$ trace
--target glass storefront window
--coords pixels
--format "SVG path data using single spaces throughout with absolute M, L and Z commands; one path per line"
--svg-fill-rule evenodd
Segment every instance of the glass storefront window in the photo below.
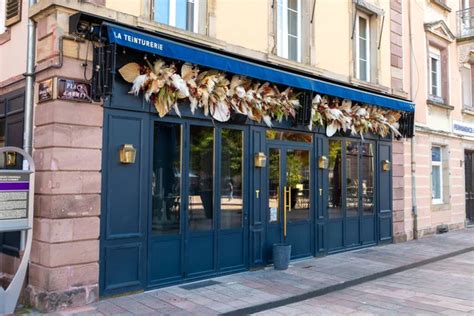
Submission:
M 280 172 L 280 150 L 271 148 L 269 151 L 269 162 L 268 195 L 269 195 L 268 199 L 269 203 L 268 208 L 269 213 L 268 220 L 270 222 L 279 222 L 280 218 L 279 201 Z
M 362 206 L 364 215 L 373 215 L 374 211 L 374 148 L 373 144 L 369 143 L 364 143 L 361 147 L 362 152 L 361 155 L 361 177 L 362 199 Z
M 155 123 L 154 130 L 153 164 L 152 185 L 152 232 L 160 234 L 174 234 L 179 233 L 180 227 L 181 185 L 181 127 L 179 124 Z
M 266 138 L 269 140 L 293 141 L 297 142 L 312 143 L 312 136 L 311 134 L 295 132 L 284 131 L 272 130 L 267 130 L 266 133 Z
M 358 150 L 358 142 L 353 142 L 347 141 L 346 144 L 346 217 L 358 216 L 359 196 L 359 185 Z
M 214 198 L 213 184 L 214 170 L 214 131 L 213 127 L 191 125 L 190 128 L 190 137 L 189 173 L 188 177 L 189 189 L 188 224 L 189 230 L 194 231 L 200 231 L 211 230 L 213 226 L 214 204 L 213 200 Z
M 286 179 L 291 195 L 290 193 L 289 209 L 287 213 L 287 217 L 288 221 L 296 221 L 309 219 L 310 199 L 310 175 L 309 150 L 288 150 L 286 156 L 286 173 L 287 175 Z
M 342 161 L 342 141 L 338 140 L 330 140 L 329 143 L 329 165 L 328 172 L 329 170 L 328 207 L 328 214 L 329 218 L 342 218 L 342 167 L 341 169 Z
M 221 180 L 220 201 L 221 217 L 221 229 L 240 228 L 242 225 L 243 203 L 243 132 L 239 130 L 226 129 L 222 129 L 221 136 Z

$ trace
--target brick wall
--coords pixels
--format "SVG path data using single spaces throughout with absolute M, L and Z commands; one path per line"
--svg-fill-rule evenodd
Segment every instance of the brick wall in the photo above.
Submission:
M 35 105 L 34 149 L 33 156 L 37 167 L 36 180 L 34 234 L 27 292 L 27 298 L 34 307 L 45 312 L 72 306 L 80 306 L 98 300 L 100 211 L 102 127 L 103 119 L 103 111 L 100 104 L 54 100 Z M 43 70 L 37 75 L 37 82 L 55 76 L 83 80 L 83 68 L 81 64 L 86 57 L 86 43 L 64 40 L 64 65 L 59 69 L 50 66 L 59 63 L 59 42 L 61 35 L 68 34 L 68 16 L 71 12 L 52 9 L 38 19 L 37 48 L 37 69 Z M 91 50 L 89 46 L 89 71 L 91 66 Z

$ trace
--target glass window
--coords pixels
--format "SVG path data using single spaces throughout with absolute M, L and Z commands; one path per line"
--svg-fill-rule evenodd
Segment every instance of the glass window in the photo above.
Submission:
M 374 215 L 374 148 L 373 144 L 369 143 L 364 143 L 361 147 L 362 152 L 361 155 L 361 178 L 362 200 L 362 206 L 364 215 Z
M 442 173 L 442 151 L 441 147 L 435 146 L 432 149 L 432 197 L 433 203 L 443 203 L 442 193 L 443 185 L 442 180 L 443 182 Z
M 437 49 L 430 46 L 429 72 L 430 71 L 429 77 L 430 87 L 430 96 L 440 97 L 442 96 L 441 85 L 441 51 Z
M 356 71 L 358 79 L 366 81 L 370 81 L 370 28 L 369 23 L 370 19 L 369 16 L 359 12 L 357 16 L 356 31 Z
M 5 25 L 6 13 L 6 0 L 0 0 L 0 34 L 4 33 L 6 29 Z
M 310 175 L 309 150 L 288 150 L 286 156 L 286 184 L 289 190 L 290 194 L 288 198 L 289 208 L 287 214 L 287 221 L 293 221 L 305 220 L 309 219 L 310 199 Z
M 330 140 L 329 143 L 329 165 L 328 172 L 329 170 L 328 207 L 328 214 L 329 218 L 338 218 L 342 217 L 342 167 L 341 169 L 342 161 L 342 141 L 338 140 Z
M 192 231 L 196 231 L 211 230 L 213 226 L 214 204 L 213 178 L 214 174 L 214 130 L 212 127 L 200 126 L 190 126 L 190 133 L 189 176 L 188 174 L 189 196 L 188 216 L 189 228 Z
M 221 229 L 238 228 L 242 226 L 243 202 L 243 132 L 238 130 L 226 129 L 222 129 L 221 138 L 221 188 L 220 192 L 221 222 Z
M 301 0 L 278 0 L 277 11 L 277 52 L 280 57 L 287 58 L 296 61 L 301 61 Z
M 346 144 L 346 216 L 349 217 L 354 216 L 358 216 L 359 198 L 359 179 L 358 156 L 358 143 L 347 141 Z
M 266 133 L 266 138 L 269 140 L 273 140 L 292 141 L 299 142 L 312 143 L 312 134 L 293 132 L 283 131 L 271 130 L 267 130 Z
M 152 183 L 152 233 L 169 234 L 179 233 L 180 223 L 181 195 L 181 127 L 179 124 L 155 123 L 154 130 L 153 164 Z
M 268 208 L 269 213 L 268 220 L 270 222 L 280 222 L 279 203 L 280 179 L 280 150 L 271 148 L 269 151 L 269 173 L 268 192 L 269 196 L 268 199 L 269 203 Z
M 198 11 L 199 0 L 155 0 L 154 17 L 155 21 L 172 26 L 194 32 L 198 32 Z

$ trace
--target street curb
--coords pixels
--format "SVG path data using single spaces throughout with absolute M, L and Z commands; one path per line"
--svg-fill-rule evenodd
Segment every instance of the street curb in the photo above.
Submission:
M 442 260 L 460 255 L 474 250 L 474 246 L 473 246 L 438 256 L 416 262 L 402 266 L 379 272 L 366 276 L 333 285 L 301 294 L 275 301 L 264 303 L 243 308 L 220 314 L 229 316 L 240 315 L 247 315 L 295 303 L 344 289 L 370 281 L 415 268 Z

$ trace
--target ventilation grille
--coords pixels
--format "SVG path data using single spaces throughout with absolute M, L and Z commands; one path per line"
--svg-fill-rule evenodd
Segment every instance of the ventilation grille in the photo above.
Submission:
M 21 0 L 7 0 L 6 5 L 6 17 L 5 26 L 10 26 L 21 21 Z

